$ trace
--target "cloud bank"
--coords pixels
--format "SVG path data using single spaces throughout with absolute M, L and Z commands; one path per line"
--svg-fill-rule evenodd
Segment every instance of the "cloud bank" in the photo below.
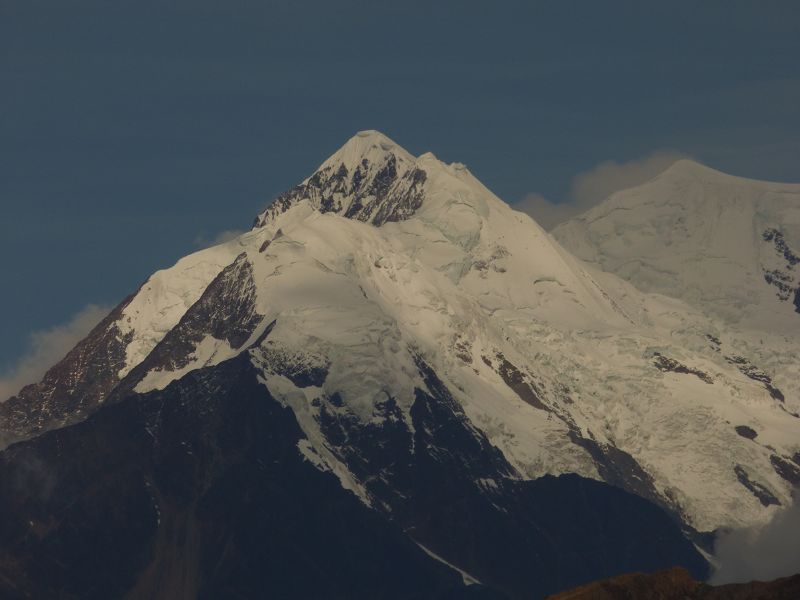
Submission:
M 800 572 L 800 504 L 795 493 L 795 503 L 777 514 L 774 519 L 761 529 L 752 528 L 737 530 L 722 535 L 715 545 L 715 554 L 720 564 L 711 577 L 710 583 L 715 584 L 747 582 L 754 580 L 771 580 Z
M 611 160 L 602 162 L 587 171 L 577 174 L 571 181 L 568 197 L 560 202 L 551 200 L 538 193 L 531 193 L 512 206 L 516 209 L 531 215 L 545 230 L 551 230 L 557 225 L 575 216 L 584 212 L 605 199 L 614 192 L 636 186 L 646 182 L 662 172 L 678 160 L 691 157 L 679 152 L 660 150 L 643 157 L 620 163 Z
M 109 307 L 90 304 L 73 316 L 68 322 L 48 329 L 32 332 L 29 336 L 27 349 L 17 363 L 0 377 L 0 402 L 4 401 L 15 394 L 26 385 L 40 380 L 46 371 L 63 357 L 96 325 L 111 311 Z

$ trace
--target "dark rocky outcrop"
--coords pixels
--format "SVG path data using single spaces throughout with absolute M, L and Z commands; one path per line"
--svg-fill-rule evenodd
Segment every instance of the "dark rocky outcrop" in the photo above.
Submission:
M 763 232 L 762 237 L 765 241 L 773 242 L 776 252 L 785 259 L 788 269 L 800 263 L 800 257 L 790 248 L 786 242 L 782 232 L 774 228 L 768 228 Z
M 783 457 L 774 454 L 770 456 L 770 461 L 776 473 L 785 480 L 795 486 L 800 486 L 800 466 L 797 465 Z
M 185 367 L 192 359 L 198 343 L 209 336 L 222 341 L 227 341 L 233 349 L 241 348 L 263 320 L 263 315 L 258 314 L 255 307 L 256 291 L 252 268 L 246 254 L 242 253 L 228 266 L 223 269 L 208 286 L 200 297 L 186 312 L 175 327 L 170 330 L 141 363 L 134 367 L 115 392 L 115 397 L 131 390 L 150 371 L 174 371 Z
M 774 228 L 768 228 L 762 234 L 762 240 L 773 243 L 776 254 L 786 262 L 782 269 L 765 269 L 763 273 L 765 281 L 776 288 L 778 298 L 783 301 L 788 301 L 793 295 L 793 304 L 796 312 L 800 314 L 800 286 L 794 275 L 796 265 L 800 264 L 800 257 L 786 242 L 782 232 Z
M 675 360 L 656 352 L 654 355 L 654 364 L 656 368 L 663 372 L 671 372 L 683 374 L 690 374 L 697 377 L 707 384 L 714 384 L 713 380 L 710 375 L 698 369 L 686 366 Z
M 321 213 L 335 213 L 348 218 L 363 221 L 379 226 L 389 222 L 405 220 L 414 214 L 421 207 L 424 197 L 423 187 L 428 176 L 425 171 L 413 166 L 401 171 L 396 154 L 388 152 L 379 163 L 373 164 L 365 158 L 351 172 L 343 163 L 337 167 L 331 165 L 323 167 L 301 184 L 278 196 L 254 221 L 253 227 L 261 227 L 302 200 L 307 200 Z
M 586 450 L 592 458 L 600 476 L 610 484 L 629 491 L 669 510 L 675 510 L 676 507 L 668 505 L 656 489 L 652 476 L 628 453 L 613 446 L 597 442 L 594 438 L 581 435 L 579 431 L 572 429 L 569 434 L 572 442 Z
M 785 397 L 781 390 L 775 387 L 770 376 L 765 372 L 754 365 L 746 358 L 738 355 L 724 357 L 728 362 L 736 366 L 742 374 L 751 379 L 762 383 L 772 398 L 782 403 L 785 401 Z
M 721 348 L 721 342 L 720 338 L 711 334 L 706 334 L 705 336 L 713 350 L 719 352 Z
M 545 600 L 795 600 L 800 597 L 800 575 L 783 578 L 770 582 L 755 582 L 714 586 L 696 581 L 686 569 L 676 568 L 650 574 L 640 573 L 626 574 L 549 596 Z
M 774 269 L 772 270 L 765 270 L 763 274 L 766 282 L 777 289 L 777 295 L 780 300 L 784 301 L 788 300 L 793 291 L 793 279 L 791 275 L 779 269 Z
M 118 325 L 122 312 L 136 294 L 132 294 L 118 305 L 81 341 L 61 360 L 47 371 L 40 382 L 25 386 L 15 397 L 0 399 L 0 449 L 13 442 L 84 418 L 99 406 L 119 381 L 119 372 L 125 365 L 126 349 L 133 336 L 133 332 L 123 335 Z
M 746 488 L 760 501 L 763 506 L 780 505 L 780 502 L 771 491 L 762 484 L 751 479 L 746 470 L 742 466 L 737 464 L 733 468 L 739 482 Z
M 509 361 L 502 353 L 497 352 L 493 360 L 485 356 L 482 357 L 483 362 L 498 373 L 508 387 L 512 389 L 523 401 L 540 410 L 548 410 L 540 398 L 541 394 L 531 376 L 523 372 Z
M 741 436 L 748 439 L 753 440 L 757 437 L 758 433 L 750 427 L 746 425 L 739 425 L 735 427 L 736 433 Z

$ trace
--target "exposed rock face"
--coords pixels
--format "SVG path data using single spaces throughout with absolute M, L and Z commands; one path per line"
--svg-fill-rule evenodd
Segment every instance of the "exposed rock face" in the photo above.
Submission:
M 800 261 L 800 257 L 786 242 L 783 232 L 774 228 L 769 228 L 763 231 L 762 237 L 764 241 L 773 243 L 778 263 L 777 268 L 768 269 L 764 268 L 764 278 L 767 283 L 775 287 L 778 298 L 783 301 L 787 301 L 792 297 L 796 313 L 800 313 L 800 277 L 796 276 L 796 267 Z
M 770 376 L 765 372 L 754 365 L 747 359 L 741 356 L 725 356 L 726 360 L 732 364 L 736 365 L 742 374 L 755 381 L 761 382 L 772 397 L 779 402 L 785 402 L 785 397 L 783 392 L 774 385 Z
M 745 469 L 740 465 L 734 465 L 734 471 L 740 483 L 754 495 L 764 506 L 777 505 L 781 504 L 779 500 L 762 484 L 752 479 Z
M 791 269 L 796 265 L 800 263 L 800 258 L 788 245 L 782 232 L 774 228 L 764 230 L 762 236 L 765 241 L 774 242 L 775 251 L 785 259 L 787 268 Z
M 695 375 L 702 381 L 708 384 L 713 384 L 713 379 L 706 373 L 698 369 L 695 369 L 682 364 L 676 360 L 664 356 L 659 353 L 654 353 L 654 364 L 661 372 L 671 372 Z
M 123 334 L 118 327 L 118 321 L 123 310 L 133 296 L 121 303 L 58 363 L 47 371 L 41 382 L 26 386 L 17 394 L 4 402 L 0 398 L 0 449 L 13 442 L 84 418 L 99 406 L 119 381 L 119 372 L 125 365 L 125 348 L 133 334 Z
M 263 212 L 254 221 L 253 227 L 262 227 L 303 199 L 308 200 L 314 208 L 323 213 L 333 213 L 379 226 L 387 222 L 408 219 L 422 205 L 427 175 L 404 150 L 398 148 L 387 138 L 376 132 L 366 131 L 359 134 L 346 146 L 304 182 L 281 195 Z M 357 153 L 357 160 L 347 160 L 351 154 Z
M 601 581 L 550 596 L 546 600 L 794 600 L 800 596 L 800 575 L 780 579 L 770 582 L 754 582 L 743 584 L 731 584 L 714 587 L 695 581 L 685 569 L 677 568 L 651 574 L 636 573 L 624 575 Z
M 212 281 L 195 304 L 191 306 L 175 327 L 167 333 L 148 356 L 128 374 L 117 391 L 118 395 L 130 390 L 149 373 L 163 371 L 178 371 L 186 367 L 196 354 L 198 344 L 208 337 L 225 342 L 234 350 L 241 348 L 254 332 L 263 319 L 263 315 L 258 314 L 255 307 L 256 287 L 253 278 L 253 271 L 246 254 L 242 253 Z
M 796 486 L 800 486 L 800 466 L 794 464 L 785 458 L 777 455 L 773 455 L 770 457 L 770 461 L 777 474 L 790 483 Z
M 755 440 L 758 434 L 753 428 L 745 425 L 739 425 L 734 428 L 737 434 L 748 439 Z
M 485 364 L 497 372 L 503 380 L 523 401 L 540 410 L 547 410 L 540 397 L 541 392 L 537 390 L 537 387 L 530 374 L 524 373 L 518 368 L 506 359 L 502 353 L 498 352 L 492 359 L 483 355 L 482 359 Z

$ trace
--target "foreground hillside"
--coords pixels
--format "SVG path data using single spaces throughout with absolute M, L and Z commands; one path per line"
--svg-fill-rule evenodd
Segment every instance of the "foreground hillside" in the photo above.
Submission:
M 684 569 L 677 568 L 651 574 L 629 574 L 594 583 L 550 596 L 546 600 L 794 600 L 800 597 L 800 574 L 768 582 L 754 582 L 742 584 L 731 584 L 713 587 L 697 581 Z

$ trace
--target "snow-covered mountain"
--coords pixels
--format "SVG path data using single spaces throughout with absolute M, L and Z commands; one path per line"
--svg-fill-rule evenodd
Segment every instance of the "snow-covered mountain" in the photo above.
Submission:
M 685 263 L 689 236 L 695 248 L 714 237 L 698 226 L 681 236 L 672 228 L 678 213 L 648 208 L 638 221 L 613 222 L 595 236 L 591 227 L 602 220 L 586 216 L 556 232 L 580 258 L 575 257 L 534 222 L 493 195 L 462 164 L 445 164 L 429 153 L 415 158 L 378 131 L 359 132 L 299 185 L 284 194 L 257 216 L 252 230 L 230 242 L 195 253 L 151 277 L 38 383 L 0 405 L 0 427 L 7 443 L 36 437 L 5 452 L 10 470 L 17 455 L 40 457 L 42 443 L 76 444 L 76 431 L 92 431 L 127 406 L 141 417 L 149 448 L 174 442 L 174 427 L 152 406 L 176 405 L 209 416 L 223 410 L 217 397 L 230 396 L 238 378 L 255 383 L 298 424 L 297 438 L 283 436 L 303 464 L 332 477 L 366 507 L 384 515 L 434 558 L 515 595 L 531 581 L 486 558 L 500 544 L 540 557 L 541 515 L 533 515 L 531 491 L 554 482 L 553 497 L 569 505 L 565 475 L 605 482 L 664 510 L 698 543 L 717 528 L 762 523 L 790 499 L 792 486 L 800 482 L 800 383 L 797 338 L 770 330 L 736 298 L 751 298 L 750 288 L 720 292 L 726 312 L 713 311 L 712 290 L 724 289 L 724 280 L 706 279 L 708 295 L 698 302 L 693 271 L 674 276 L 676 293 L 647 280 L 666 263 L 653 259 L 640 279 L 605 262 L 637 254 L 636 244 L 671 244 Z M 784 289 L 764 281 L 764 273 L 781 270 L 780 282 L 794 286 L 797 204 L 766 207 L 753 200 L 750 183 L 726 179 L 718 195 L 735 199 L 758 216 L 759 280 L 752 287 L 790 317 L 800 320 L 776 295 Z M 706 182 L 706 170 L 681 162 L 653 185 L 669 190 L 691 190 L 695 176 Z M 625 556 L 627 571 L 666 561 L 696 561 L 677 541 L 663 542 L 673 555 L 654 557 L 643 550 Z M 745 265 L 739 247 L 721 232 L 704 255 L 727 264 Z M 621 566 L 597 565 L 575 549 L 586 541 L 576 533 L 568 552 L 594 576 Z M 724 223 L 719 211 L 699 202 L 703 223 Z M 603 486 L 580 493 L 609 508 Z M 631 519 L 641 525 L 646 507 L 631 507 Z M 189 440 L 184 461 L 200 460 Z M 594 522 L 601 524 L 615 509 L 603 508 Z M 624 534 L 639 541 L 648 525 Z M 556 567 L 537 563 L 535 578 Z M 207 452 L 216 456 L 225 445 L 215 441 Z M 165 511 L 160 495 L 153 494 L 154 505 Z M 462 527 L 473 520 L 467 542 Z M 775 186 L 762 196 L 784 194 Z M 536 589 L 558 590 L 554 581 Z M 631 200 L 626 215 L 640 210 Z
M 552 234 L 575 255 L 631 282 L 643 291 L 660 293 L 685 300 L 710 314 L 742 327 L 789 333 L 800 333 L 800 184 L 784 184 L 752 180 L 724 174 L 690 160 L 679 160 L 663 173 L 643 185 L 617 193 L 585 213 L 557 227 Z

